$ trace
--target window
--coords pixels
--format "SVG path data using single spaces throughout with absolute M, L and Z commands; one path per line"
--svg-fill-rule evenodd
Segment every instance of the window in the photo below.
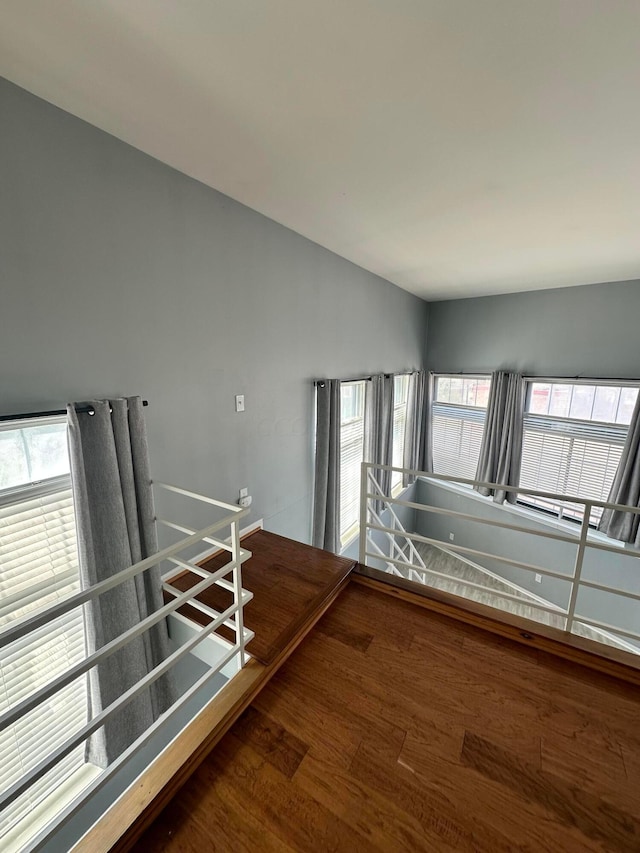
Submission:
M 80 589 L 75 527 L 64 418 L 0 424 L 0 628 L 69 595 Z M 82 611 L 78 608 L 0 651 L 0 711 L 6 710 L 85 657 L 85 640 Z M 0 790 L 4 791 L 87 722 L 86 678 L 81 677 L 54 695 L 0 734 Z M 29 814 L 67 778 L 84 765 L 84 745 L 81 745 L 4 810 L 0 818 L 0 836 Z
M 442 375 L 435 378 L 434 399 L 432 410 L 431 438 L 434 473 L 471 479 L 475 479 L 485 420 L 486 411 L 491 381 L 489 376 L 454 376 Z
M 520 485 L 526 488 L 606 501 L 618 466 L 638 392 L 638 387 L 597 384 L 554 382 L 529 382 L 524 423 L 522 461 Z M 519 502 L 574 521 L 582 521 L 583 507 L 577 504 L 555 502 L 532 496 L 520 495 Z M 593 507 L 589 521 L 596 526 L 602 513 L 602 507 Z
M 340 541 L 343 548 L 358 534 L 361 466 L 364 456 L 365 381 L 341 383 L 340 396 L 341 413 L 340 428 Z
M 409 375 L 394 376 L 394 397 L 392 465 L 396 467 L 403 467 L 404 459 L 404 450 L 409 382 Z M 403 477 L 402 473 L 393 471 L 391 481 L 391 496 L 395 496 L 402 490 Z

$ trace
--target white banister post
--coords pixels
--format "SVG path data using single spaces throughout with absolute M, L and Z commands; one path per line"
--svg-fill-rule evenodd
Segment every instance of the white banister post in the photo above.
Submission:
M 586 547 L 589 527 L 589 522 L 592 505 L 589 501 L 584 503 L 584 512 L 574 568 L 571 592 L 565 628 L 566 633 L 570 633 L 573 623 L 583 564 L 584 555 Z
M 394 547 L 396 544 L 396 538 L 395 533 L 389 537 L 389 556 L 393 558 L 394 551 Z M 396 527 L 395 526 L 395 520 L 392 516 L 390 527 L 395 531 Z
M 362 566 L 366 564 L 366 551 L 368 514 L 367 510 L 368 504 L 367 494 L 369 478 L 369 463 L 363 461 L 361 467 L 360 494 L 360 520 L 359 537 L 359 562 Z
M 239 649 L 240 667 L 245 666 L 244 633 L 242 576 L 240 558 L 240 548 L 239 527 L 237 519 L 231 522 L 231 534 L 232 560 L 234 564 L 233 575 L 233 579 L 235 604 L 237 608 L 235 615 L 236 633 L 236 642 Z

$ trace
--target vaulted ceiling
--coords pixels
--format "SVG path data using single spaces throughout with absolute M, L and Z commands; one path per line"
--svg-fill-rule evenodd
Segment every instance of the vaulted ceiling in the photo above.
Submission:
M 433 299 L 640 278 L 640 3 L 633 0 L 90 0 L 4 0 L 0 6 L 0 74 L 45 99 L 412 292 Z

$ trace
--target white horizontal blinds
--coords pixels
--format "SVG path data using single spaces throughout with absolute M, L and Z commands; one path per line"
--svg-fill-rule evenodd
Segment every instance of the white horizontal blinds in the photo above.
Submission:
M 0 442 L 0 463 L 3 449 L 9 451 L 4 457 L 4 472 L 11 472 L 11 486 L 19 492 L 0 491 L 0 628 L 69 596 L 80 588 L 73 502 L 68 476 L 63 476 L 48 483 L 23 487 L 16 484 L 19 458 L 16 449 L 32 448 L 30 466 L 24 466 L 23 478 L 34 476 L 33 446 L 43 448 L 49 452 L 49 468 L 58 474 L 68 470 L 68 459 L 54 460 L 56 451 L 66 456 L 66 442 L 59 442 L 57 432 L 39 429 L 37 435 L 19 446 L 13 441 Z M 86 656 L 82 608 L 78 608 L 0 650 L 0 712 L 6 711 Z M 52 751 L 87 723 L 86 677 L 82 676 L 0 733 L 0 791 L 4 792 Z M 84 747 L 80 746 L 5 809 L 0 814 L 0 834 L 4 834 L 84 763 Z
M 432 406 L 432 423 L 431 432 L 433 467 L 434 473 L 466 478 L 475 479 L 479 455 L 483 436 L 490 382 L 490 377 L 437 376 L 435 385 L 434 402 Z
M 394 397 L 392 465 L 398 467 L 403 467 L 404 457 L 404 447 L 406 426 L 409 376 L 405 374 L 394 377 Z M 397 494 L 402 487 L 403 477 L 402 473 L 393 471 L 391 479 L 391 486 L 392 494 Z
M 79 588 L 79 581 L 73 500 L 68 482 L 63 490 L 0 507 L 0 627 L 75 591 Z
M 355 536 L 358 530 L 361 466 L 364 456 L 365 381 L 341 383 L 340 465 L 340 539 L 343 546 Z
M 3 792 L 39 763 L 44 757 L 78 731 L 87 722 L 85 677 L 83 676 L 60 691 L 0 734 L 0 788 Z M 68 663 L 60 664 L 64 658 L 71 665 L 84 657 L 84 641 L 81 618 L 76 622 L 68 619 L 57 644 L 55 636 L 42 643 L 38 642 L 21 651 L 21 660 L 3 659 L 0 665 L 0 683 L 3 694 L 0 711 L 4 711 L 66 669 Z M 0 835 L 5 833 L 59 786 L 67 777 L 84 764 L 84 744 L 72 752 L 0 813 Z M 73 643 L 73 630 L 82 637 L 82 644 Z
M 621 456 L 637 388 L 559 383 L 530 383 L 526 413 L 524 417 L 523 446 L 520 485 L 526 488 L 577 496 L 586 499 L 607 500 Z M 582 520 L 583 505 L 564 502 L 555 502 L 531 496 L 521 495 L 519 501 L 569 519 Z M 602 513 L 601 507 L 593 507 L 589 523 L 596 525 Z

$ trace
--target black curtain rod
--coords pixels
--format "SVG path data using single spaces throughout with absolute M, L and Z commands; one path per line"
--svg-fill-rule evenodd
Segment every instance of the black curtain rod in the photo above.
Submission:
M 349 383 L 365 381 L 371 381 L 373 378 L 372 374 L 368 376 L 364 376 L 352 378 L 342 379 L 338 379 L 342 383 Z M 314 386 L 318 386 L 316 385 L 324 386 L 324 383 L 328 380 L 324 379 L 318 379 L 314 380 Z M 389 372 L 382 374 L 383 375 L 388 378 L 395 375 Z M 406 375 L 404 374 L 397 374 L 400 375 Z M 411 371 L 407 371 L 410 373 Z
M 0 422 L 6 422 L 33 419 L 39 418 L 63 416 L 67 414 L 67 409 L 55 410 L 5 415 L 0 415 Z M 95 414 L 94 408 L 90 405 L 78 406 L 75 412 L 80 413 Z M 146 407 L 150 404 L 144 399 L 141 404 Z

